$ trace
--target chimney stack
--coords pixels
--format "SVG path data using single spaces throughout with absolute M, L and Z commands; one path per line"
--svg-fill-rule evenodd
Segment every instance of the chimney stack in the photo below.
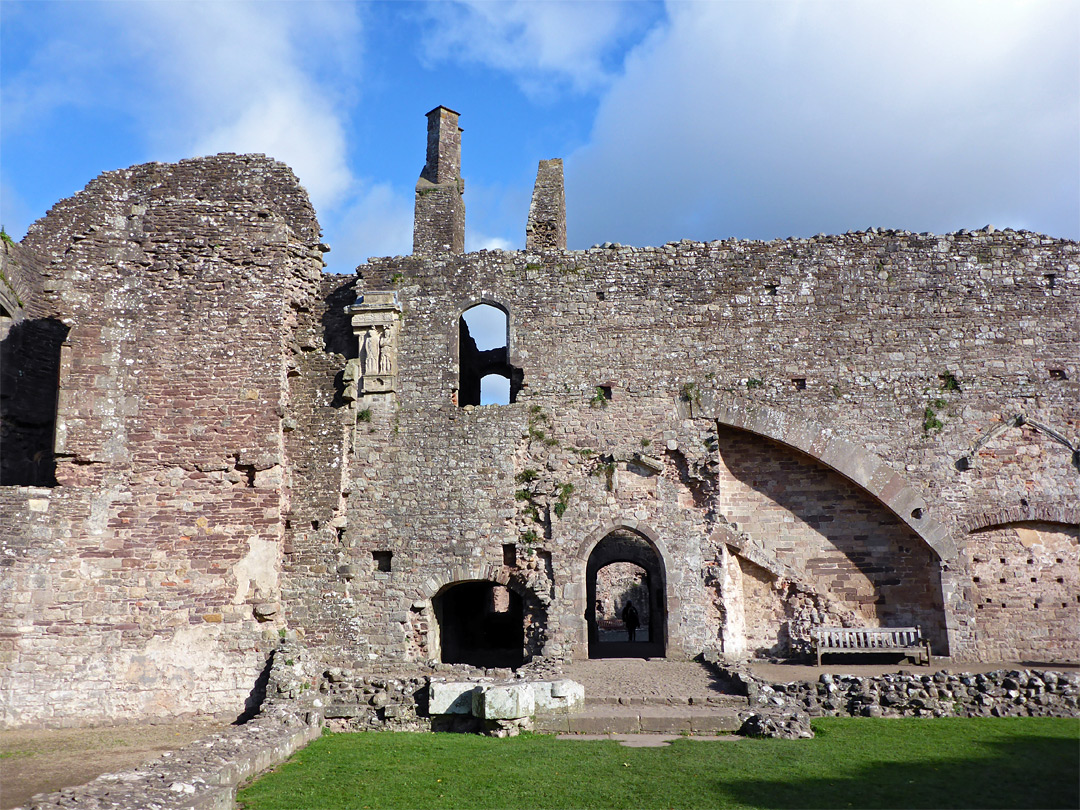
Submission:
M 415 188 L 414 229 L 414 255 L 464 254 L 465 210 L 462 195 L 464 187 L 460 174 L 462 128 L 458 127 L 459 113 L 440 105 L 428 113 L 427 148 L 426 163 Z

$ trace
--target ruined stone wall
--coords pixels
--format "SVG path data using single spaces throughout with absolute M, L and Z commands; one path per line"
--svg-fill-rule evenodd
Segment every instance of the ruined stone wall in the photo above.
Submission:
M 765 243 L 736 241 L 565 251 L 533 234 L 542 251 L 459 253 L 464 235 L 456 113 L 438 108 L 434 166 L 417 186 L 417 257 L 372 260 L 353 281 L 323 276 L 318 227 L 306 195 L 287 168 L 259 156 L 223 156 L 107 173 L 34 225 L 19 249 L 41 273 L 35 315 L 68 330 L 59 349 L 54 487 L 0 486 L 0 601 L 0 722 L 11 725 L 240 708 L 279 630 L 292 627 L 332 665 L 367 669 L 439 657 L 440 627 L 433 606 L 446 589 L 473 580 L 497 581 L 521 598 L 527 652 L 555 657 L 587 655 L 589 555 L 610 535 L 633 537 L 663 597 L 663 650 L 676 658 L 709 650 L 784 653 L 812 623 L 920 623 L 940 651 L 962 658 L 1075 657 L 1078 472 L 1080 245 L 1027 233 L 985 231 L 937 236 L 888 231 Z M 507 368 L 517 400 L 509 406 L 458 407 L 460 314 L 483 301 L 509 313 Z M 345 307 L 373 291 L 390 291 L 378 337 L 396 340 L 391 363 L 375 388 L 358 381 L 360 353 Z M 45 343 L 35 340 L 3 347 L 21 366 L 38 368 L 37 404 L 52 373 L 32 355 Z M 4 379 L 5 414 L 17 413 L 10 375 Z M 546 205 L 555 199 L 553 175 L 539 194 Z M 540 217 L 559 231 L 558 205 Z
M 289 403 L 286 381 L 297 311 L 316 302 L 322 264 L 313 210 L 289 169 L 262 157 L 225 155 L 172 165 L 150 164 L 103 175 L 32 226 L 24 243 L 63 272 L 57 307 L 70 330 L 61 353 L 56 449 L 58 488 L 47 490 L 3 489 L 1 522 L 12 529 L 3 539 L 3 662 L 0 677 L 4 725 L 36 723 L 76 724 L 123 716 L 242 709 L 280 625 L 279 583 L 283 516 L 289 505 L 283 422 Z
M 977 618 L 977 640 L 989 659 L 1002 658 L 1005 653 L 1024 661 L 1080 661 L 1080 526 L 1058 523 L 1022 522 L 988 527 L 972 533 L 963 548 L 972 576 L 964 598 L 974 607 Z
M 833 606 L 866 623 L 919 623 L 943 646 L 946 621 L 953 655 L 977 658 L 992 654 L 977 638 L 978 617 L 961 590 L 973 573 L 954 553 L 942 563 L 948 579 L 937 582 L 938 556 L 917 527 L 940 526 L 927 534 L 941 550 L 966 543 L 964 525 L 994 504 L 1062 510 L 1080 494 L 1070 449 L 1029 424 L 1037 422 L 1075 441 L 1078 418 L 1076 291 L 1080 278 L 1077 245 L 1028 233 L 964 232 L 945 236 L 874 231 L 805 241 L 685 243 L 643 249 L 612 246 L 540 256 L 494 251 L 435 260 L 385 259 L 360 268 L 363 290 L 395 289 L 402 307 L 397 394 L 367 402 L 368 421 L 357 424 L 351 491 L 338 550 L 325 566 L 338 603 L 321 605 L 323 628 L 335 623 L 345 646 L 371 657 L 433 654 L 414 627 L 431 625 L 427 604 L 451 581 L 510 576 L 502 564 L 505 543 L 549 553 L 550 652 L 582 654 L 584 571 L 589 549 L 610 526 L 637 525 L 651 533 L 668 569 L 669 652 L 691 653 L 714 642 L 713 593 L 704 584 L 703 570 L 716 556 L 708 536 L 752 507 L 763 519 L 745 531 L 767 537 L 775 561 L 818 585 Z M 900 476 L 869 498 L 827 469 L 779 446 L 726 432 L 735 460 L 723 458 L 717 425 L 697 403 L 722 399 L 812 422 Z M 524 386 L 514 406 L 456 408 L 458 316 L 481 300 L 509 311 L 509 364 L 523 370 Z M 901 513 L 879 499 L 905 481 L 917 490 L 921 504 Z M 796 494 L 748 485 L 720 462 L 741 465 L 741 477 L 786 478 Z M 542 473 L 525 502 L 515 497 L 526 469 Z M 815 507 L 823 502 L 844 517 L 837 534 Z M 574 487 L 561 516 L 552 512 L 566 483 Z M 389 573 L 371 562 L 380 549 L 393 554 Z M 977 443 L 1020 412 L 1028 420 Z M 656 469 L 636 463 L 639 455 L 655 456 Z M 790 525 L 792 530 L 773 543 L 773 528 Z

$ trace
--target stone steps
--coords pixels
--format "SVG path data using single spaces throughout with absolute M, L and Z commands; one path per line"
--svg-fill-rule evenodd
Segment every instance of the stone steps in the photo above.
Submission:
M 677 733 L 700 734 L 712 734 L 735 731 L 742 725 L 735 706 L 650 704 L 627 705 L 611 703 L 587 702 L 584 708 L 575 712 L 561 712 L 538 715 L 535 719 L 535 730 L 546 733 L 619 734 L 652 733 L 667 734 Z

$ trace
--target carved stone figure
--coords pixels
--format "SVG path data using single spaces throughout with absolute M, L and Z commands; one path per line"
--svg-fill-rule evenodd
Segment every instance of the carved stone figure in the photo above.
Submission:
M 382 329 L 379 341 L 379 357 L 378 368 L 380 374 L 388 375 L 393 374 L 394 358 L 394 349 L 393 340 L 390 327 Z
M 374 327 L 369 327 L 365 335 L 364 344 L 364 375 L 374 375 L 379 373 L 380 365 L 380 344 L 379 331 Z

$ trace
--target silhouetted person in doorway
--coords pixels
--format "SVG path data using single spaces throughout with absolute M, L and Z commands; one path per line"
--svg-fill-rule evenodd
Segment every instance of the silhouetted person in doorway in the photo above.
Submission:
M 639 626 L 640 622 L 638 613 L 633 603 L 628 600 L 622 612 L 621 616 L 628 633 L 628 640 L 633 643 L 636 639 L 636 631 Z

